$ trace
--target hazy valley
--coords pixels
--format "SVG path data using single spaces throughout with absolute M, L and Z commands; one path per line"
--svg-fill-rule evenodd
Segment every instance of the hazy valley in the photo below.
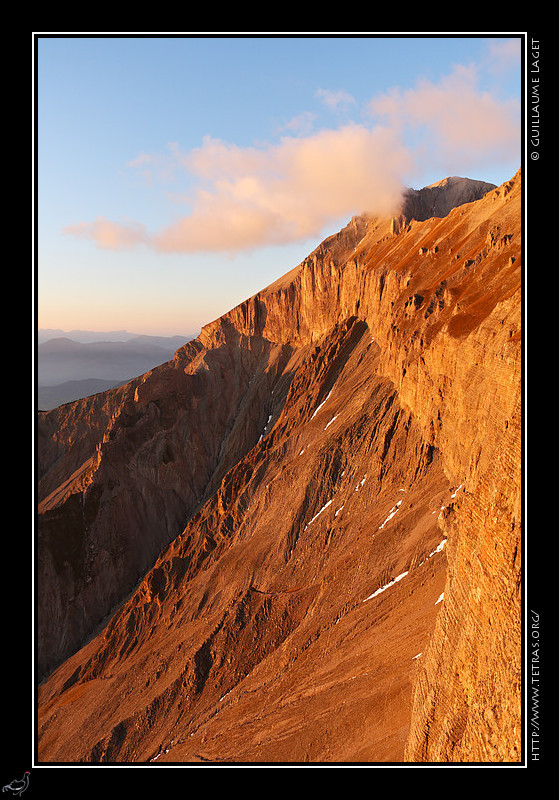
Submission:
M 39 329 L 37 340 L 37 407 L 41 410 L 49 410 L 61 405 L 123 384 L 132 378 L 172 358 L 177 348 L 195 335 L 164 337 L 132 334 L 124 331 L 102 333 L 83 331 L 65 331 Z

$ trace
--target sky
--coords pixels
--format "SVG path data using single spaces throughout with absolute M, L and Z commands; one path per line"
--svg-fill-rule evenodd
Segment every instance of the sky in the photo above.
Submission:
M 299 264 L 323 239 L 339 230 L 357 213 L 391 213 L 404 187 L 421 188 L 452 174 L 502 184 L 521 167 L 521 34 L 414 35 L 314 34 L 152 34 L 36 34 L 35 200 L 37 257 L 34 302 L 38 327 L 103 331 L 123 330 L 152 335 L 191 335 Z

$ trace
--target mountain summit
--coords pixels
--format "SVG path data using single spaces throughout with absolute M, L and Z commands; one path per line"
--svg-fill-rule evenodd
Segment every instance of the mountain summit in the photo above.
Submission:
M 486 182 L 460 177 L 452 176 L 418 190 L 410 189 L 405 190 L 402 212 L 409 219 L 424 220 L 430 217 L 444 217 L 455 207 L 480 199 L 490 190 L 498 188 L 494 185 Z
M 454 177 L 406 195 L 399 218 L 357 216 L 283 277 L 208 325 L 164 364 L 115 389 L 39 414 L 38 609 L 38 751 L 40 763 L 255 763 L 518 762 L 521 758 L 521 172 L 499 187 Z

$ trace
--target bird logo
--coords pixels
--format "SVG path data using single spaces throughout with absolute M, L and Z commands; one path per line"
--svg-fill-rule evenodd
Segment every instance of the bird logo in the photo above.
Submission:
M 15 779 L 10 783 L 3 786 L 2 791 L 4 792 L 9 791 L 15 796 L 20 796 L 27 788 L 29 784 L 29 771 L 26 771 L 23 776 L 21 780 Z

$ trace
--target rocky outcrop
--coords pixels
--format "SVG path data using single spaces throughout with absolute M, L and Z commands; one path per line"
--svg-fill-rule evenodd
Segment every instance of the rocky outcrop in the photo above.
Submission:
M 40 416 L 39 636 L 41 665 L 46 676 L 39 693 L 39 759 L 46 762 L 248 762 L 518 761 L 520 757 L 520 547 L 521 173 L 499 188 L 453 178 L 408 196 L 399 219 L 357 217 L 282 278 L 207 326 L 168 363 L 118 389 Z
M 423 221 L 432 217 L 445 217 L 455 207 L 481 199 L 486 194 L 497 187 L 493 184 L 482 181 L 454 176 L 442 180 L 419 190 L 409 189 L 405 190 L 402 206 L 402 216 L 408 220 Z
M 141 578 L 160 552 L 182 529 L 186 520 L 219 483 L 220 476 L 253 445 L 263 424 L 271 382 L 285 367 L 290 350 L 259 339 L 244 340 L 228 326 L 229 341 L 207 350 L 197 341 L 178 351 L 176 359 L 114 391 L 39 414 L 40 464 L 41 469 L 38 535 L 38 663 L 41 676 L 77 649 Z

